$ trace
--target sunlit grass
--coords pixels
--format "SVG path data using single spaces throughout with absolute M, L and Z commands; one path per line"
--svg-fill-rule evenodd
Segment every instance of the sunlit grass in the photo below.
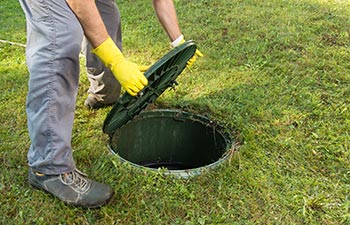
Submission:
M 108 136 L 102 132 L 102 124 L 111 107 L 96 111 L 86 110 L 83 106 L 88 86 L 82 57 L 81 75 L 73 135 L 74 154 L 78 167 L 99 181 L 110 184 L 116 191 L 116 197 L 109 205 L 98 210 L 87 210 L 69 207 L 49 195 L 31 188 L 25 183 L 28 170 L 26 158 L 29 141 L 26 125 L 25 106 L 28 76 L 25 64 L 25 49 L 20 46 L 0 43 L 0 121 L 1 125 L 0 138 L 0 222 L 9 224 L 210 224 L 350 224 L 349 198 L 350 124 L 349 100 L 350 66 L 350 2 L 343 0 L 274 0 L 262 1 L 256 0 L 212 1 L 200 0 L 196 1 L 175 1 L 181 26 L 186 38 L 195 40 L 205 56 L 199 60 L 191 70 L 186 70 L 178 79 L 179 84 L 176 91 L 167 91 L 156 101 L 156 107 L 181 109 L 200 113 L 218 121 L 234 131 L 240 147 L 231 160 L 215 171 L 210 171 L 190 180 L 173 179 L 169 177 L 137 170 L 121 163 L 109 154 L 107 146 Z M 117 1 L 123 18 L 124 54 L 135 63 L 152 64 L 169 50 L 169 41 L 156 20 L 150 0 L 130 1 Z M 24 16 L 17 1 L 10 0 L 0 4 L 0 38 L 25 44 L 25 29 Z

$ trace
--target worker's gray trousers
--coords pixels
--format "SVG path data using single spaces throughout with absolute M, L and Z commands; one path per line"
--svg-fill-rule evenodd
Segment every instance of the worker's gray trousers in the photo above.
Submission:
M 79 58 L 83 37 L 83 30 L 79 22 L 67 4 L 65 0 L 19 0 L 26 16 L 27 27 L 27 43 L 26 54 L 27 66 L 30 74 L 29 85 L 26 107 L 29 135 L 31 140 L 31 144 L 28 154 L 29 166 L 38 171 L 47 174 L 59 174 L 75 170 L 75 163 L 72 155 L 71 140 L 74 115 L 79 78 Z M 111 73 L 89 50 L 89 45 L 82 48 L 87 50 L 86 60 L 89 79 L 91 83 L 90 92 L 96 94 L 103 102 L 116 101 L 120 92 L 120 86 Z M 121 49 L 120 16 L 114 0 L 95 0 L 110 35 Z

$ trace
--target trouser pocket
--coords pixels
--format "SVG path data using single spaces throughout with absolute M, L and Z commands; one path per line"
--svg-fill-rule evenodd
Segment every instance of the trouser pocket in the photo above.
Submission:
M 50 9 L 47 0 L 28 0 L 26 1 L 30 11 L 31 16 L 34 21 L 39 21 L 48 20 L 50 15 Z

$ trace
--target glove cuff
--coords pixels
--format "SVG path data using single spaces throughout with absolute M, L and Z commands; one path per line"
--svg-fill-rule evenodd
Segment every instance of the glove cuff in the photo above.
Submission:
M 123 60 L 125 60 L 124 56 L 123 55 L 112 39 L 109 37 L 97 47 L 91 51 L 93 53 L 99 57 L 106 67 L 111 68 L 113 64 L 118 63 Z
M 185 42 L 184 36 L 181 34 L 179 37 L 172 42 L 170 43 L 172 47 L 176 47 Z

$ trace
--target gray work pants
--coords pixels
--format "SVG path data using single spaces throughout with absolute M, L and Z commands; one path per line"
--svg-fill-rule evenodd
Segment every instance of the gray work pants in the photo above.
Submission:
M 111 104 L 116 102 L 120 95 L 121 87 L 119 83 L 115 78 L 111 71 L 103 65 L 103 63 L 99 60 L 97 56 L 91 53 L 91 46 L 84 37 L 83 46 L 83 51 L 86 57 L 86 65 L 88 78 L 90 82 L 90 87 L 88 93 L 93 95 L 96 100 L 105 105 Z M 122 50 L 122 40 L 120 19 L 120 15 L 115 3 L 113 0 L 95 0 L 96 4 L 110 36 L 114 41 L 117 45 L 120 50 Z
M 64 0 L 19 0 L 26 17 L 27 39 L 26 58 L 28 70 L 30 74 L 28 85 L 29 87 L 26 106 L 29 133 L 31 144 L 28 154 L 29 166 L 38 171 L 47 174 L 59 174 L 75 170 L 75 165 L 72 154 L 71 138 L 79 77 L 79 54 L 81 50 L 83 35 L 83 30 L 78 20 Z M 90 46 L 86 43 L 87 63 L 91 85 L 90 91 L 102 96 L 110 96 L 116 100 L 119 96 L 120 86 L 111 73 L 89 50 Z M 120 22 L 119 12 L 113 0 L 96 0 L 99 11 L 113 40 L 121 47 Z

